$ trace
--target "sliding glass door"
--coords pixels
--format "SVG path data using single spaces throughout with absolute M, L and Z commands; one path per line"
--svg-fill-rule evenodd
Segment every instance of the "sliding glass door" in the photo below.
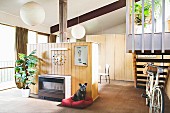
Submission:
M 9 82 L 14 81 L 14 74 L 15 58 L 15 27 L 14 27 L 3 25 L 0 24 L 0 90 L 2 89 L 11 87 L 11 83 Z M 8 85 L 6 84 L 3 83 L 8 83 Z M 14 85 L 14 82 L 13 83 Z

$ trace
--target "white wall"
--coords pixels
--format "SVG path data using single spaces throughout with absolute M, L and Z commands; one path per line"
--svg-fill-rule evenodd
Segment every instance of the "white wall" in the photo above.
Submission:
M 46 26 L 41 24 L 42 25 L 33 26 L 29 26 L 24 23 L 23 22 L 20 17 L 6 13 L 7 12 L 0 11 L 0 23 L 9 25 L 14 26 L 16 26 L 26 28 L 30 30 L 41 32 L 46 33 L 50 33 L 50 26 Z
M 126 23 L 124 23 L 113 27 L 100 32 L 94 33 L 94 35 L 103 34 L 125 34 L 126 32 Z

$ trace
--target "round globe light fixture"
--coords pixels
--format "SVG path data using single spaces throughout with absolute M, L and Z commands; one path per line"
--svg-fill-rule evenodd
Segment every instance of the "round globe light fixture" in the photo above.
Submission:
M 20 12 L 20 16 L 23 22 L 28 25 L 33 26 L 40 24 L 44 21 L 45 17 L 45 13 L 44 9 L 40 6 L 41 5 L 35 2 L 31 1 L 32 2 L 28 2 L 21 7 Z
M 78 25 L 73 26 L 71 32 L 72 36 L 77 39 L 80 39 L 84 37 L 85 35 L 85 29 L 82 25 L 78 24 Z

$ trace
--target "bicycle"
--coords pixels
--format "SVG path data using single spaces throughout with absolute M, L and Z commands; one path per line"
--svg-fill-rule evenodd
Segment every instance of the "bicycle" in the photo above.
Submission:
M 163 70 L 164 69 L 158 66 L 153 65 L 152 63 L 149 63 L 145 65 L 145 69 L 144 74 L 147 74 L 146 90 L 146 94 L 142 94 L 144 95 L 142 96 L 146 98 L 146 105 L 149 106 L 149 113 L 164 113 L 164 92 L 163 87 L 159 85 L 159 80 L 160 72 L 161 74 Z

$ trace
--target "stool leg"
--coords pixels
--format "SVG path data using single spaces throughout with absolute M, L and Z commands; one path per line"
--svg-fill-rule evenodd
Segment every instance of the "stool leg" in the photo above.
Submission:
M 100 85 L 101 83 L 101 74 L 100 76 Z
M 107 76 L 105 74 L 106 81 L 107 83 Z
M 109 83 L 110 85 L 110 76 L 108 74 Z

